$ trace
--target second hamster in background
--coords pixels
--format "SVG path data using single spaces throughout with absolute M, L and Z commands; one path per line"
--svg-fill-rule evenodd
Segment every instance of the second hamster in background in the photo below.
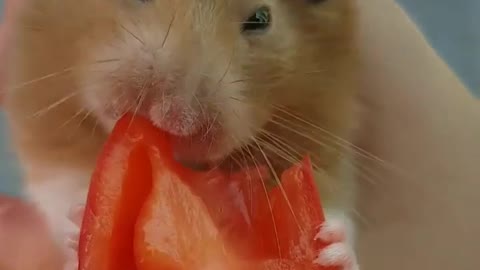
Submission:
M 320 229 L 318 237 L 323 239 L 335 234 L 347 235 L 346 241 L 333 244 L 320 252 L 316 264 L 337 264 L 344 270 L 358 270 L 354 250 L 354 226 L 351 218 L 355 197 L 355 173 L 351 168 L 355 153 L 346 142 L 355 138 L 355 124 L 361 123 L 357 111 L 358 70 L 356 44 L 356 0 L 309 1 L 305 0 L 85 0 L 29 0 L 25 6 L 19 20 L 10 63 L 12 69 L 5 106 L 16 150 L 24 168 L 30 196 L 46 216 L 61 245 L 67 237 L 76 237 L 78 226 L 71 224 L 67 217 L 70 208 L 84 202 L 90 174 L 101 146 L 116 120 L 127 111 L 145 115 L 158 127 L 174 135 L 176 155 L 182 162 L 220 166 L 230 170 L 254 163 L 266 163 L 265 156 L 277 173 L 297 161 L 305 154 L 311 154 L 316 170 L 316 178 L 327 214 L 327 224 Z

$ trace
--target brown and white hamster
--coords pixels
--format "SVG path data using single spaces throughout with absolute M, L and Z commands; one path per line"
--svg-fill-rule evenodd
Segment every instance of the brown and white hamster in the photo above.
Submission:
M 71 206 L 84 203 L 90 174 L 101 146 L 116 120 L 127 111 L 141 114 L 177 138 L 175 147 L 178 158 L 185 162 L 218 165 L 231 169 L 251 163 L 265 163 L 263 152 L 276 172 L 281 170 L 307 153 L 311 155 L 316 168 L 318 185 L 327 211 L 327 224 L 321 228 L 318 237 L 325 238 L 346 234 L 346 241 L 342 238 L 320 253 L 316 262 L 320 264 L 339 264 L 346 270 L 359 269 L 353 251 L 353 226 L 349 214 L 354 202 L 354 173 L 351 168 L 352 150 L 342 140 L 350 140 L 354 135 L 357 84 L 356 15 L 355 0 L 102 0 L 28 0 L 18 21 L 10 65 L 9 87 L 5 106 L 15 146 L 24 169 L 30 198 L 44 211 L 59 241 L 65 240 L 66 234 L 78 231 L 78 227 L 66 218 Z

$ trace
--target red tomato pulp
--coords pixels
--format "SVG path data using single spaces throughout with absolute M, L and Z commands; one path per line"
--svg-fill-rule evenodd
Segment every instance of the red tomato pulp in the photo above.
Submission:
M 313 241 L 315 234 L 324 219 L 317 192 L 313 182 L 311 164 L 308 158 L 283 173 L 280 185 L 270 190 L 266 188 L 263 180 L 269 176 L 266 168 L 255 168 L 232 175 L 225 174 L 220 171 L 196 172 L 182 166 L 174 160 L 169 136 L 157 129 L 146 119 L 127 115 L 118 122 L 106 144 L 93 174 L 82 227 L 79 248 L 79 270 L 189 270 L 220 269 L 237 270 L 250 269 L 255 270 L 322 269 L 311 264 L 321 246 Z

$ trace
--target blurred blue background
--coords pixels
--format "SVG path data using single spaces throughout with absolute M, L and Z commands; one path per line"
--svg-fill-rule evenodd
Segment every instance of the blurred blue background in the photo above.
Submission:
M 480 0 L 397 0 L 407 11 L 414 21 L 416 22 L 432 45 L 470 89 L 480 98 Z
M 471 90 L 478 96 L 480 96 L 480 0 L 399 0 L 399 2 L 407 11 L 419 26 L 433 46 Z M 8 138 L 3 126 L 3 116 L 0 112 L 0 193 L 3 192 L 13 195 L 18 195 L 20 191 L 20 177 L 15 159 L 8 147 Z M 3 0 L 0 0 L 0 7 L 3 7 Z

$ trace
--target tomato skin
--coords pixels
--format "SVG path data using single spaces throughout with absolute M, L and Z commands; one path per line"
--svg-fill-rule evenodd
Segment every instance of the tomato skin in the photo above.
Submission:
M 239 241 L 248 241 L 246 245 L 249 249 L 248 257 L 258 260 L 281 260 L 285 265 L 285 259 L 297 264 L 296 269 L 302 265 L 311 265 L 323 245 L 319 242 L 314 240 L 316 233 L 325 220 L 323 212 L 320 206 L 320 200 L 315 185 L 310 160 L 307 156 L 302 162 L 289 168 L 281 175 L 280 184 L 267 192 L 262 182 L 253 182 L 250 193 L 254 194 L 251 198 L 252 207 L 248 209 L 251 219 L 250 230 L 238 232 Z M 313 266 L 306 269 L 321 269 Z M 244 189 L 243 194 L 249 194 Z M 251 235 L 247 240 L 245 235 Z
M 140 213 L 136 228 L 135 251 L 138 262 L 138 270 L 177 269 L 208 269 L 206 266 L 213 261 L 222 266 L 222 269 L 233 269 L 227 265 L 233 261 L 229 261 L 228 247 L 224 246 L 224 242 L 217 227 L 211 218 L 206 207 L 201 198 L 194 194 L 188 185 L 178 177 L 177 173 L 164 169 L 160 155 L 153 155 L 152 160 L 154 175 L 153 189 L 146 201 Z
M 139 209 L 143 204 L 143 199 L 151 190 L 151 167 L 145 146 L 139 143 L 138 137 L 123 136 L 127 119 L 123 119 L 112 133 L 110 140 L 106 143 L 104 153 L 99 159 L 97 168 L 93 173 L 85 210 L 85 214 L 81 228 L 79 246 L 79 270 L 103 270 L 124 268 L 133 269 L 135 262 L 133 256 L 133 248 L 131 244 L 132 235 Z
M 307 158 L 300 164 L 298 164 L 285 171 L 282 176 L 282 183 L 276 187 L 271 191 L 270 196 L 273 206 L 277 229 L 281 233 L 280 238 L 280 246 L 281 254 L 296 261 L 313 261 L 318 254 L 318 250 L 314 248 L 316 245 L 314 239 L 320 227 L 324 221 L 323 213 L 318 206 L 319 199 L 311 172 L 310 160 Z
M 156 203 L 151 199 L 162 192 L 152 193 L 152 188 L 157 181 L 153 175 L 157 177 L 161 174 L 171 173 L 177 175 L 179 179 L 194 179 L 200 183 L 206 178 L 221 178 L 220 174 L 214 171 L 207 174 L 195 172 L 185 168 L 173 160 L 173 156 L 168 135 L 156 129 L 148 120 L 138 117 L 127 115 L 118 122 L 106 144 L 93 173 L 80 235 L 79 250 L 79 270 L 100 270 L 137 269 L 138 245 L 133 244 L 138 237 L 137 223 L 145 219 L 148 206 Z M 166 255 L 157 254 L 153 261 L 162 262 L 163 269 L 181 269 L 178 264 L 173 261 Z M 148 269 L 148 261 L 143 260 L 141 269 Z M 200 216 L 208 217 L 208 213 L 204 213 Z M 223 243 L 217 242 L 218 246 Z
M 281 177 L 281 185 L 269 191 L 264 183 L 269 177 L 268 169 L 261 167 L 229 175 L 219 171 L 195 172 L 182 166 L 174 160 L 169 136 L 158 130 L 146 119 L 127 115 L 118 122 L 105 146 L 92 179 L 82 226 L 79 247 L 79 270 L 117 270 L 121 269 L 138 270 L 184 270 L 205 269 L 254 270 L 321 270 L 311 264 L 318 252 L 318 244 L 313 241 L 316 232 L 324 219 L 315 187 L 309 158 L 287 170 Z M 169 228 L 155 234 L 145 229 L 154 222 L 157 228 Z

